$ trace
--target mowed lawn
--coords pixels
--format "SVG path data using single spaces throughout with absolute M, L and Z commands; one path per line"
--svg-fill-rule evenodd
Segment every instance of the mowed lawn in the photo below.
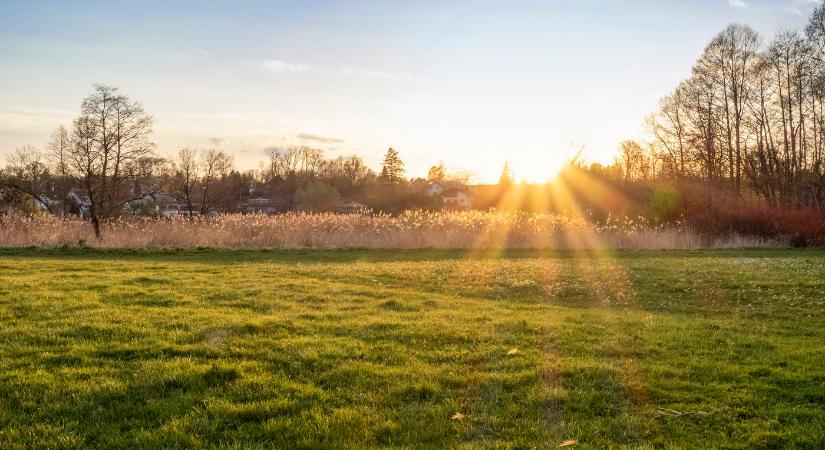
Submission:
M 371 448 L 375 447 L 550 448 L 575 439 L 577 448 L 644 447 L 825 448 L 825 251 L 646 252 L 595 254 L 512 252 L 499 255 L 436 251 L 175 251 L 0 250 L 0 448 L 83 447 Z

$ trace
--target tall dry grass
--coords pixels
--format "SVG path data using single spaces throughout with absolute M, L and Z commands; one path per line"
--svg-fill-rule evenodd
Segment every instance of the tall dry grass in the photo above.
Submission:
M 190 219 L 123 218 L 105 223 L 102 228 L 102 239 L 96 239 L 88 222 L 45 215 L 32 218 L 14 215 L 0 217 L 0 247 L 35 247 L 86 246 L 101 248 L 184 248 L 201 247 L 299 249 L 303 248 L 438 249 L 549 249 L 572 250 L 625 249 L 684 249 L 779 246 L 779 241 L 733 235 L 717 238 L 703 236 L 678 225 L 668 226 L 653 226 L 643 220 L 612 220 L 597 226 L 583 219 L 557 215 L 496 212 L 435 212 L 413 211 L 394 216 L 291 213 L 275 216 L 253 215 L 228 215 Z

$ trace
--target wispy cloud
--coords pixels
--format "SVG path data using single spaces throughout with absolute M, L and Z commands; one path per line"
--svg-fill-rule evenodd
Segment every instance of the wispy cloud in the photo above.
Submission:
M 342 144 L 346 142 L 342 139 L 337 138 L 321 136 L 307 133 L 297 133 L 297 138 L 304 141 L 308 141 L 321 143 L 328 144 Z
M 335 70 L 326 69 L 302 63 L 294 63 L 276 59 L 266 59 L 260 60 L 260 64 L 263 69 L 272 73 L 315 73 L 324 75 L 382 79 L 411 79 L 415 77 L 409 73 L 396 73 L 365 68 L 353 67 L 345 67 Z
M 55 127 L 60 124 L 70 124 L 72 119 L 76 114 L 76 111 L 63 110 L 59 109 L 23 107 L 0 107 L 0 131 L 6 131 L 10 132 L 21 131 L 38 130 L 50 127 Z
M 728 3 L 732 6 L 738 8 L 747 8 L 747 3 L 743 0 L 728 0 Z
M 267 59 L 262 62 L 262 67 L 266 70 L 275 73 L 296 73 L 308 72 L 313 69 L 311 66 L 304 64 L 290 63 L 275 59 Z

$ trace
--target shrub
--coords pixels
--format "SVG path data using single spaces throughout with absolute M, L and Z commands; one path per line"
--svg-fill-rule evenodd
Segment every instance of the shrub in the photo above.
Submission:
M 317 212 L 323 212 L 334 211 L 339 208 L 341 201 L 340 195 L 334 188 L 326 184 L 319 182 L 314 182 L 300 188 L 295 195 L 296 208 L 302 211 Z

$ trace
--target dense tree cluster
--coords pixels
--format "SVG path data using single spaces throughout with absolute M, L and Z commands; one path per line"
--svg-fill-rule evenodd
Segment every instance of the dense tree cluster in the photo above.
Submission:
M 678 85 L 673 92 L 662 99 L 659 109 L 647 120 L 653 140 L 643 153 L 636 143 L 622 144 L 621 163 L 627 177 L 642 178 L 659 175 L 675 178 L 698 177 L 717 187 L 728 188 L 736 192 L 753 191 L 775 205 L 781 204 L 821 209 L 825 193 L 825 105 L 825 5 L 820 5 L 812 15 L 805 32 L 783 31 L 765 45 L 758 34 L 748 26 L 735 24 L 727 27 L 710 42 L 694 66 L 690 77 Z

